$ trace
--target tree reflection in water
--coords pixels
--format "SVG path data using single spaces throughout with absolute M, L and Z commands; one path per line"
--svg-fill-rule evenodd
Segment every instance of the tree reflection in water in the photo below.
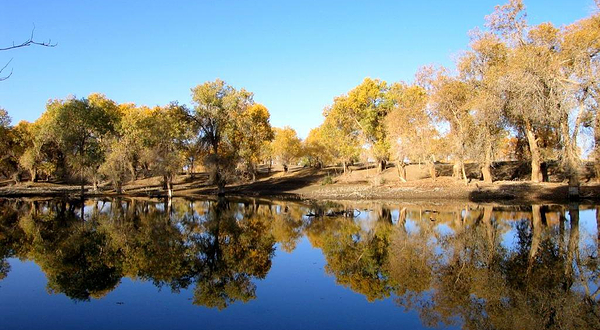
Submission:
M 425 326 L 459 325 L 466 329 L 600 328 L 599 289 L 598 236 L 580 226 L 580 205 L 524 206 L 463 205 L 459 206 L 368 204 L 364 205 L 337 203 L 308 205 L 299 203 L 251 200 L 229 201 L 222 199 L 211 201 L 174 200 L 170 203 L 132 199 L 86 200 L 82 219 L 81 202 L 62 200 L 29 201 L 21 200 L 0 200 L 0 280 L 11 274 L 8 258 L 15 257 L 36 262 L 47 276 L 49 292 L 63 294 L 77 301 L 100 298 L 117 287 L 123 277 L 148 281 L 159 287 L 168 287 L 175 292 L 189 288 L 193 289 L 193 304 L 222 309 L 237 301 L 246 302 L 256 298 L 256 280 L 264 279 L 268 273 L 277 246 L 291 253 L 304 235 L 314 247 L 320 248 L 326 260 L 326 272 L 334 276 L 337 283 L 365 296 L 370 301 L 391 297 L 401 308 L 417 311 Z M 600 226 L 600 214 L 596 208 L 596 226 Z

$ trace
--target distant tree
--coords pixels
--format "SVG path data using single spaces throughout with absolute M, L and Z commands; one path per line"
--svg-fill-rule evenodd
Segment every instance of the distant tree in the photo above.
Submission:
M 389 145 L 385 135 L 384 125 L 386 116 L 390 108 L 390 103 L 385 99 L 385 94 L 388 87 L 386 82 L 376 79 L 365 78 L 363 82 L 345 95 L 335 98 L 333 105 L 325 110 L 325 117 L 331 117 L 330 122 L 345 136 L 355 136 L 361 141 L 359 144 L 366 144 L 372 149 L 372 153 L 379 165 L 379 170 L 382 171 L 389 157 Z
M 168 197 L 173 197 L 173 181 L 177 173 L 182 170 L 185 163 L 185 156 L 182 145 L 193 133 L 190 125 L 188 111 L 186 107 L 175 102 L 163 107 L 158 106 L 151 109 L 149 115 L 142 120 L 144 138 L 143 143 L 144 153 L 143 158 L 149 165 L 150 174 L 157 175 L 163 178 L 163 186 L 167 191 Z
M 302 149 L 302 153 L 305 158 L 309 166 L 319 168 L 331 163 L 333 161 L 331 153 L 327 144 L 326 138 L 323 133 L 323 127 L 319 127 L 317 128 L 311 129 L 307 137 L 303 142 Z
M 218 190 L 222 192 L 226 182 L 226 174 L 232 171 L 237 163 L 240 139 L 235 137 L 241 130 L 240 124 L 246 110 L 254 104 L 253 94 L 243 89 L 237 90 L 223 81 L 218 79 L 213 82 L 207 82 L 192 88 L 192 99 L 195 106 L 191 117 L 198 129 L 198 136 L 206 155 L 204 161 L 205 166 L 209 168 L 211 175 L 210 181 L 218 186 Z
M 112 183 L 115 190 L 118 194 L 121 194 L 123 185 L 130 177 L 130 163 L 131 165 L 130 154 L 131 150 L 129 150 L 128 145 L 123 143 L 120 139 L 112 137 L 106 141 L 106 147 L 107 153 L 104 161 L 99 168 L 99 172 L 109 179 Z
M 464 163 L 467 156 L 468 146 L 472 139 L 472 135 L 474 125 L 471 108 L 474 91 L 471 86 L 458 78 L 448 75 L 444 69 L 440 69 L 431 72 L 426 85 L 430 96 L 429 101 L 433 117 L 440 121 L 447 123 L 449 127 L 448 137 L 452 147 L 451 149 L 454 160 L 454 169 L 453 176 L 458 179 L 462 178 L 467 183 L 467 178 Z
M 20 182 L 22 180 L 23 168 L 20 163 L 20 161 L 27 149 L 31 144 L 32 139 L 31 134 L 31 123 L 25 121 L 21 121 L 16 125 L 11 128 L 9 134 L 8 145 L 6 145 L 6 153 L 4 158 L 7 170 L 11 172 L 13 178 L 16 182 Z
M 423 162 L 429 165 L 431 177 L 435 179 L 435 175 L 434 162 L 436 153 L 434 149 L 438 134 L 433 122 L 427 110 L 428 96 L 425 89 L 417 85 L 408 85 L 404 83 L 396 83 L 391 85 L 387 93 L 387 98 L 394 104 L 386 119 L 386 132 L 391 148 L 391 154 L 395 156 L 396 162 L 396 168 L 401 181 L 406 181 L 406 161 L 422 163 Z
M 23 169 L 29 172 L 30 178 L 32 182 L 38 181 L 39 176 L 43 174 L 47 179 L 59 171 L 64 174 L 64 156 L 58 145 L 57 141 L 52 138 L 49 127 L 50 117 L 47 112 L 45 113 L 33 123 L 22 122 L 20 131 L 21 141 L 24 148 L 23 154 L 19 157 L 19 166 Z
M 104 153 L 102 140 L 108 137 L 114 130 L 117 118 L 117 107 L 114 102 L 99 94 L 92 94 L 87 98 L 79 99 L 71 98 L 64 100 L 52 100 L 47 105 L 47 110 L 50 121 L 46 127 L 49 131 L 50 136 L 55 139 L 66 158 L 67 163 L 73 174 L 78 173 L 83 195 L 84 189 L 85 177 L 93 177 L 94 188 L 96 189 L 98 169 L 104 160 Z
M 334 162 L 342 164 L 344 173 L 348 172 L 348 166 L 352 164 L 359 156 L 362 148 L 360 136 L 359 132 L 350 129 L 347 122 L 334 112 L 331 116 L 332 108 L 328 106 L 324 111 L 325 121 L 320 127 L 322 139 L 326 152 Z
M 272 144 L 273 154 L 274 156 L 284 168 L 284 172 L 287 172 L 289 165 L 299 158 L 301 151 L 301 141 L 298 137 L 296 131 L 288 126 L 281 128 L 274 128 L 275 136 Z
M 263 104 L 253 104 L 244 111 L 240 117 L 239 129 L 236 133 L 239 141 L 239 154 L 245 171 L 251 175 L 252 181 L 256 180 L 257 169 L 256 167 L 261 159 L 262 148 L 269 142 L 273 140 L 274 136 L 273 130 L 269 122 L 270 116 L 268 109 Z
M 486 17 L 488 27 L 498 38 L 508 46 L 508 53 L 506 59 L 506 64 L 503 68 L 503 74 L 499 77 L 497 87 L 506 100 L 506 116 L 511 124 L 524 132 L 528 142 L 531 156 L 532 181 L 537 182 L 544 181 L 541 166 L 544 160 L 540 145 L 545 135 L 556 130 L 561 119 L 559 114 L 562 101 L 561 92 L 562 88 L 555 78 L 553 70 L 557 70 L 557 54 L 558 48 L 550 47 L 539 44 L 534 40 L 536 33 L 528 36 L 529 27 L 526 21 L 525 8 L 521 0 L 511 0 L 508 4 L 497 6 L 494 13 Z M 547 32 L 554 34 L 554 29 L 547 25 Z
M 11 119 L 6 110 L 0 108 L 0 150 L 10 151 L 12 142 L 11 131 Z M 4 176 L 8 176 L 12 169 L 11 168 L 9 157 L 9 153 L 6 152 L 2 155 L 0 155 L 0 171 L 3 172 Z
M 592 127 L 593 131 L 594 148 L 592 155 L 595 160 L 595 167 L 596 177 L 600 178 L 600 116 L 598 110 L 598 104 L 600 104 L 600 79 L 597 74 L 600 70 L 600 1 L 596 1 L 597 11 L 589 17 L 573 23 L 562 29 L 559 38 L 561 42 L 562 60 L 564 77 L 563 82 L 571 87 L 571 101 L 574 107 L 578 109 L 575 121 L 575 126 L 572 130 L 570 139 L 566 140 L 564 144 L 570 151 L 565 154 L 568 167 L 578 166 L 573 162 L 577 160 L 577 137 L 579 125 Z M 571 181 L 578 177 L 577 172 L 571 174 Z M 572 182 L 573 185 L 579 182 Z
M 474 93 L 469 106 L 472 110 L 473 121 L 472 132 L 473 138 L 469 146 L 469 153 L 471 158 L 479 162 L 484 181 L 491 183 L 493 179 L 491 169 L 497 149 L 506 136 L 506 130 L 507 122 L 504 115 L 506 103 L 502 93 L 497 90 L 498 81 L 504 72 L 504 68 L 506 64 L 507 48 L 494 34 L 477 32 L 473 33 L 470 50 L 464 53 L 459 60 L 458 67 L 460 78 L 468 84 Z

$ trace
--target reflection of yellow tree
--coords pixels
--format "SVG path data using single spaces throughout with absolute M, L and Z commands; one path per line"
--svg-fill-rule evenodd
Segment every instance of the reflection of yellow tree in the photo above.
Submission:
M 419 312 L 423 322 L 429 326 L 460 324 L 466 329 L 563 328 L 595 329 L 599 327 L 598 293 L 593 282 L 600 272 L 595 257 L 595 248 L 583 254 L 579 250 L 578 209 L 572 207 L 566 214 L 564 208 L 551 206 L 517 207 L 470 206 L 463 207 L 399 207 L 397 225 L 388 225 L 389 213 L 382 209 L 371 213 L 378 214 L 379 220 L 370 232 L 363 232 L 356 220 L 345 218 L 323 218 L 310 221 L 305 230 L 313 246 L 322 248 L 327 261 L 327 271 L 336 276 L 337 281 L 372 300 L 394 294 L 399 305 Z M 505 247 L 504 236 L 512 227 L 516 241 Z M 568 231 L 564 227 L 567 213 L 570 220 Z M 437 229 L 444 224 L 450 231 Z M 410 220 L 413 224 L 412 229 L 406 226 Z
M 393 282 L 394 290 L 398 304 L 408 309 L 412 308 L 418 297 L 430 288 L 434 276 L 433 269 L 434 264 L 439 257 L 435 255 L 434 248 L 434 242 L 431 237 L 435 235 L 430 221 L 422 221 L 418 222 L 419 230 L 411 233 L 405 228 L 407 213 L 407 208 L 402 208 L 399 213 L 399 219 L 398 224 L 394 229 L 391 238 L 389 265 L 388 263 L 390 278 Z
M 254 214 L 245 216 L 239 221 L 238 216 L 244 212 L 223 200 L 212 204 L 203 226 L 205 230 L 203 234 L 196 237 L 195 246 L 198 264 L 195 276 L 196 286 L 194 293 L 194 304 L 203 305 L 209 307 L 225 308 L 234 301 L 241 301 L 246 302 L 255 298 L 255 285 L 251 282 L 252 278 L 264 278 L 270 268 L 274 250 L 273 246 L 275 242 L 271 235 L 265 235 L 268 231 L 268 225 L 267 218 Z
M 29 242 L 21 228 L 18 225 L 19 217 L 19 213 L 16 206 L 6 201 L 0 201 L 0 280 L 6 278 L 10 270 L 10 265 L 7 260 L 9 258 L 22 255 L 29 247 Z
M 318 231 L 317 238 L 313 244 L 319 244 L 327 261 L 326 271 L 336 277 L 337 283 L 348 287 L 355 291 L 365 295 L 369 301 L 389 296 L 389 289 L 388 276 L 384 267 L 387 262 L 391 227 L 390 221 L 378 221 L 374 228 L 368 232 L 363 232 L 358 224 L 350 218 L 333 218 L 326 222 L 322 220 L 320 225 L 308 228 L 309 232 L 312 228 Z M 308 234 L 309 238 L 316 236 Z
M 490 217 L 492 212 L 485 209 L 480 221 L 454 235 L 444 237 L 440 245 L 449 257 L 436 265 L 436 273 L 431 300 L 420 310 L 424 321 L 431 326 L 440 323 L 451 324 L 459 320 L 465 329 L 509 329 L 518 328 L 529 329 L 548 328 L 552 329 L 571 328 L 595 329 L 600 325 L 596 316 L 598 312 L 597 302 L 592 301 L 574 287 L 575 279 L 572 272 L 573 256 L 577 254 L 575 241 L 578 241 L 577 211 L 572 210 L 571 229 L 568 235 L 570 244 L 566 251 L 561 251 L 559 241 L 567 237 L 556 237 L 556 233 L 541 225 L 546 213 L 536 207 L 532 216 L 541 220 L 532 222 L 525 220 L 516 222 L 517 240 L 514 249 L 507 249 L 501 246 L 494 229 L 488 227 L 496 221 Z
M 80 300 L 100 297 L 115 288 L 122 276 L 151 281 L 157 286 L 165 285 L 176 291 L 182 288 L 194 287 L 194 304 L 223 308 L 236 301 L 248 301 L 256 297 L 254 281 L 265 277 L 270 268 L 276 242 L 291 251 L 302 234 L 306 235 L 313 246 L 322 250 L 327 262 L 326 271 L 334 276 L 337 282 L 363 295 L 370 301 L 392 296 L 400 306 L 417 311 L 426 325 L 461 324 L 465 329 L 556 328 L 599 328 L 598 285 L 597 239 L 580 234 L 578 206 L 499 207 L 467 205 L 455 207 L 402 205 L 396 211 L 380 204 L 371 204 L 367 215 L 343 211 L 360 207 L 348 203 L 305 206 L 296 203 L 247 201 L 235 202 L 225 200 L 197 202 L 175 199 L 171 206 L 144 200 L 115 199 L 111 201 L 86 202 L 85 222 L 79 218 L 81 204 L 62 201 L 0 204 L 0 274 L 5 277 L 8 272 L 6 258 L 15 257 L 34 260 L 48 276 L 48 290 Z M 515 239 L 503 242 L 509 230 Z
M 290 253 L 295 249 L 297 244 L 303 233 L 303 224 L 302 219 L 305 209 L 297 205 L 291 203 L 280 208 L 278 213 L 277 210 L 277 206 L 268 206 L 269 213 L 267 216 L 271 218 L 271 232 L 277 242 L 281 244 L 281 248 L 285 251 Z
M 75 215 L 73 204 L 59 203 L 41 213 L 32 212 L 24 217 L 20 221 L 22 228 L 31 241 L 31 248 L 27 256 L 34 260 L 48 276 L 48 291 L 55 293 L 63 293 L 74 300 L 86 300 L 101 297 L 115 288 L 122 276 L 120 261 L 115 250 L 110 247 L 106 232 L 96 230 L 94 222 L 84 222 Z
M 114 221 L 108 216 L 99 216 L 99 227 L 104 229 L 109 233 L 112 245 L 122 253 L 124 275 L 145 280 L 150 280 L 156 285 L 167 284 L 176 290 L 189 284 L 187 275 L 191 266 L 187 253 L 184 238 L 174 223 L 170 221 L 169 215 L 162 210 L 142 204 L 138 207 L 147 209 L 143 213 L 137 210 L 129 209 L 123 221 Z M 131 205 L 135 209 L 139 205 Z

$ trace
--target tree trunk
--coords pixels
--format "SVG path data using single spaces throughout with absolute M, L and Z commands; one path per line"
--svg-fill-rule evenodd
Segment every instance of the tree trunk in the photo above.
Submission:
M 464 165 L 464 161 L 462 159 L 458 158 L 456 158 L 453 167 L 453 177 L 457 180 L 464 180 L 465 184 L 468 183 L 468 182 Z
M 347 161 L 343 161 L 343 172 L 345 175 L 348 171 L 348 166 L 346 162 Z
M 384 171 L 386 167 L 386 162 L 387 164 L 386 160 L 380 160 L 378 166 L 378 173 L 382 173 Z
M 596 114 L 595 118 L 594 129 L 594 167 L 595 177 L 597 181 L 600 181 L 600 114 Z
M 36 169 L 32 169 L 30 172 L 31 176 L 31 181 L 34 182 L 38 182 L 38 173 Z
M 460 180 L 461 174 L 461 167 L 459 158 L 454 160 L 453 168 L 453 172 L 452 177 L 457 180 Z
M 528 272 L 530 271 L 540 246 L 541 240 L 542 228 L 542 224 L 541 205 L 532 205 L 532 225 L 531 223 L 532 229 L 531 231 L 532 235 L 532 239 L 529 254 L 529 261 Z
M 396 166 L 397 172 L 399 177 L 402 182 L 407 182 L 406 175 L 406 165 L 404 161 L 403 160 L 399 160 L 396 162 Z
M 484 162 L 483 167 L 482 165 L 481 170 L 483 177 L 483 181 L 487 183 L 492 183 L 493 181 L 491 170 L 491 164 L 487 162 Z
M 256 181 L 257 173 L 257 166 L 256 166 L 251 162 L 250 161 L 247 165 L 248 171 L 251 176 L 251 182 L 255 182 Z
M 191 159 L 190 170 L 190 176 L 192 180 L 195 178 L 195 173 L 194 169 L 195 171 L 194 162 L 195 164 L 194 158 Z
M 132 162 L 128 162 L 130 163 L 127 165 L 129 169 L 129 171 L 133 179 L 133 181 L 137 180 L 137 177 L 138 173 L 135 167 Z
M 537 139 L 530 124 L 527 123 L 525 129 L 531 155 L 531 181 L 536 182 L 542 182 L 543 178 L 541 168 L 541 157 Z
M 20 170 L 17 170 L 13 175 L 13 179 L 15 182 L 16 183 L 20 183 L 22 179 L 22 174 Z
M 563 170 L 568 179 L 568 197 L 572 200 L 577 200 L 579 197 L 579 188 L 580 184 L 579 179 L 579 167 L 576 152 L 576 142 L 574 138 L 572 140 L 569 131 L 568 118 L 561 120 L 561 133 L 563 141 Z
M 398 227 L 399 225 L 402 229 L 402 234 L 406 233 L 406 226 L 405 228 L 407 217 L 407 209 L 408 208 L 404 207 L 400 210 L 398 220 Z
M 173 187 L 172 176 L 170 175 L 168 176 L 167 177 L 167 183 L 166 181 L 168 197 L 170 200 L 173 196 Z
M 481 170 L 483 178 L 483 181 L 487 183 L 492 183 L 493 179 L 491 171 L 492 159 L 492 147 L 491 143 L 487 142 L 486 145 L 485 156 L 484 161 L 482 165 Z
M 466 186 L 468 183 L 468 179 L 466 173 L 465 166 L 463 161 L 461 161 L 461 170 L 463 179 L 465 183 Z
M 483 212 L 482 221 L 485 225 L 487 241 L 488 247 L 487 245 L 488 260 L 490 263 L 493 262 L 495 251 L 495 236 L 496 238 L 494 227 L 492 222 L 493 206 L 489 205 L 485 205 Z
M 224 196 L 225 194 L 225 182 L 223 180 L 219 180 L 218 184 L 217 185 L 217 195 L 220 196 Z
M 569 206 L 570 226 L 569 239 L 567 249 L 567 253 L 565 265 L 565 279 L 568 284 L 567 287 L 571 286 L 573 282 L 573 261 L 579 254 L 579 205 L 576 203 L 570 203 Z
M 170 196 L 166 201 L 164 208 L 165 209 L 168 216 L 166 218 L 166 223 L 168 224 L 170 221 L 170 216 L 172 213 L 172 199 Z
M 382 221 L 391 224 L 392 224 L 392 216 L 390 210 L 384 207 L 382 207 L 379 211 L 379 219 L 377 220 Z
M 82 192 L 81 199 L 81 203 L 80 216 L 82 221 L 85 221 L 85 201 L 83 193 Z
M 436 176 L 437 178 L 435 167 L 435 163 L 430 161 L 428 164 L 430 176 L 435 183 L 436 180 Z

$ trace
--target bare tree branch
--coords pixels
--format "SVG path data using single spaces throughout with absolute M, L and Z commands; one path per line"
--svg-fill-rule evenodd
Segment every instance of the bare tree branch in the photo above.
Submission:
M 14 43 L 10 46 L 2 48 L 0 48 L 0 51 L 6 51 L 10 50 L 29 46 L 34 45 L 45 47 L 55 47 L 58 43 L 52 43 L 50 39 L 46 42 L 39 42 L 34 40 L 35 25 L 34 24 L 29 38 L 23 42 L 19 44 Z M 11 76 L 13 72 L 12 67 L 9 74 L 5 76 L 1 75 L 2 73 L 8 66 L 12 61 L 12 58 L 0 69 L 0 82 L 6 80 Z
M 0 51 L 4 51 L 18 48 L 27 47 L 32 45 L 36 45 L 46 47 L 54 47 L 58 44 L 56 43 L 52 43 L 50 39 L 46 42 L 39 42 L 34 40 L 34 36 L 35 26 L 34 26 L 31 32 L 31 34 L 29 38 L 25 41 L 19 44 L 15 44 L 14 41 L 11 46 L 0 48 Z
M 7 68 L 10 63 L 11 63 L 12 59 L 11 58 L 0 70 L 0 74 Z M 0 77 L 0 81 L 3 81 L 7 79 L 12 75 L 13 71 L 11 68 L 11 72 L 7 75 L 2 77 Z

